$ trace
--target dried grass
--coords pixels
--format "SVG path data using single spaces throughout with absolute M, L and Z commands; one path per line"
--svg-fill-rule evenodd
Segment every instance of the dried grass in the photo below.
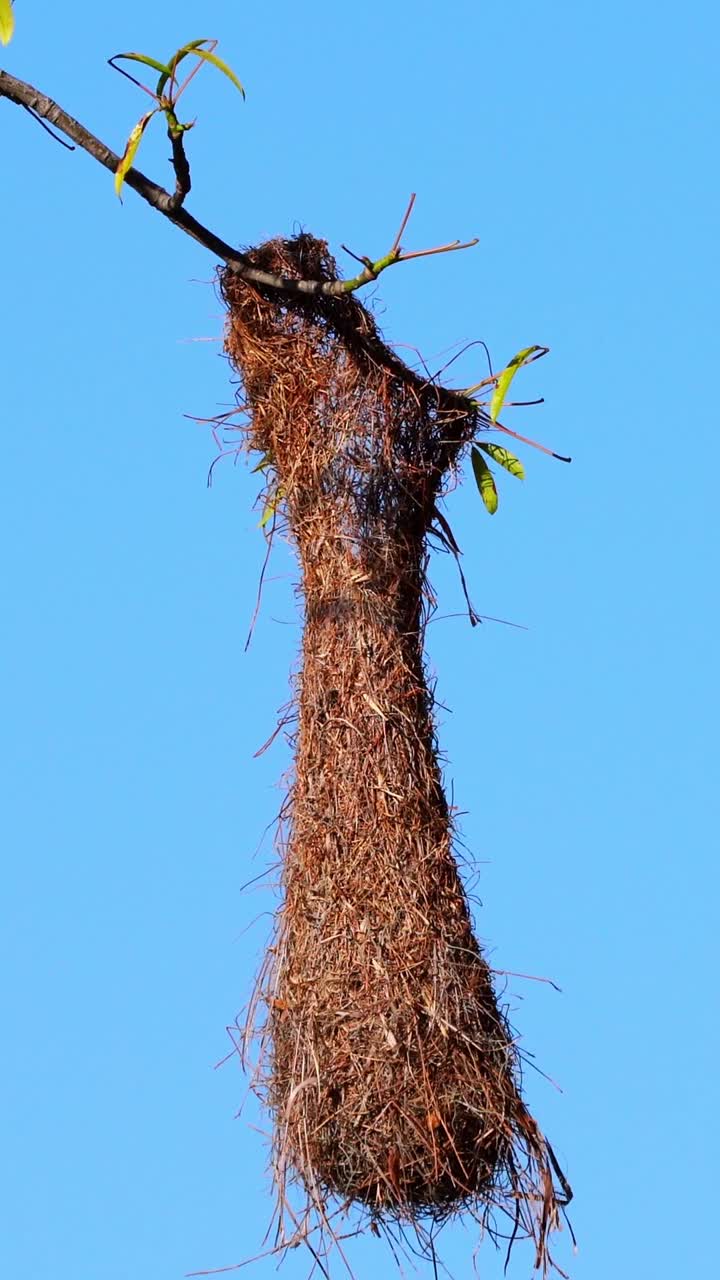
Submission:
M 510 1233 L 534 1238 L 537 1266 L 549 1265 L 548 1238 L 570 1193 L 548 1145 L 521 1099 L 518 1051 L 493 989 L 491 972 L 476 939 L 453 851 L 453 825 L 442 783 L 422 647 L 428 600 L 426 538 L 436 501 L 456 457 L 482 424 L 466 399 L 412 373 L 383 342 L 369 313 L 351 297 L 284 301 L 225 272 L 221 284 L 229 311 L 225 348 L 241 376 L 249 414 L 247 445 L 272 459 L 274 481 L 282 486 L 282 512 L 299 557 L 305 616 L 293 780 L 284 810 L 283 901 L 261 983 L 259 1088 L 274 1118 L 273 1163 L 281 1207 L 305 1233 L 311 1223 L 330 1224 L 332 1203 L 364 1209 L 374 1229 L 393 1223 L 421 1226 L 467 1210 L 491 1230 L 505 1212 Z M 337 278 L 326 244 L 302 235 L 268 243 L 251 253 L 255 264 L 290 277 Z M 291 1210 L 293 1186 L 307 1197 L 304 1217 Z

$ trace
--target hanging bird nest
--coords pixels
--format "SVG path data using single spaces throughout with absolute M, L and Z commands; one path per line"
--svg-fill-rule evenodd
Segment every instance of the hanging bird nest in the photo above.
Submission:
M 273 1165 L 282 1207 L 299 1186 L 306 1198 L 305 1218 L 293 1210 L 294 1224 L 329 1223 L 331 1204 L 364 1209 L 375 1232 L 388 1223 L 422 1225 L 468 1210 L 493 1231 L 503 1211 L 509 1216 L 508 1234 L 533 1237 L 538 1267 L 549 1265 L 548 1239 L 570 1194 L 550 1148 L 520 1098 L 519 1055 L 474 931 L 453 848 L 453 824 L 442 781 L 422 644 L 427 611 L 427 537 L 439 495 L 460 452 L 483 425 L 477 405 L 411 372 L 383 342 L 369 313 L 352 296 L 304 298 L 265 290 L 224 271 L 221 283 L 228 310 L 226 349 L 242 380 L 248 414 L 247 445 L 265 459 L 267 511 L 285 522 L 300 561 L 304 619 L 294 774 L 282 816 L 283 899 L 260 985 L 260 1057 L 257 1082 L 274 1120 Z M 337 268 L 325 244 L 305 235 L 272 241 L 249 254 L 256 266 L 289 278 L 337 279 Z

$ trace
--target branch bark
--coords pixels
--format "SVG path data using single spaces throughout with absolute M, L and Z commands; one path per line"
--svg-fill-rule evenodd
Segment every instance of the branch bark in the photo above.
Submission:
M 176 187 L 172 199 L 174 209 L 180 208 L 191 189 L 191 174 L 189 164 L 184 147 L 184 132 L 178 128 L 168 127 L 168 136 L 172 149 L 172 163 L 176 178 Z

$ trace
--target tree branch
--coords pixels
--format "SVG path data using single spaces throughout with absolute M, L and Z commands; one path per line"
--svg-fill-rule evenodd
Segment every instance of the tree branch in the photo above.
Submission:
M 176 178 L 176 189 L 171 199 L 173 209 L 176 210 L 180 208 L 191 189 L 191 174 L 189 164 L 184 147 L 184 131 L 179 127 L 175 128 L 171 124 L 167 130 L 172 149 L 172 163 Z
M 229 268 L 250 282 L 284 291 L 314 295 L 320 293 L 342 293 L 341 282 L 306 281 L 277 276 L 254 267 L 245 255 L 224 241 L 194 218 L 183 207 L 173 208 L 174 200 L 171 194 L 133 166 L 126 174 L 125 183 L 161 214 L 212 253 L 223 260 Z M 51 99 L 32 86 L 0 69 L 0 96 L 29 109 L 63 133 L 104 167 L 114 174 L 120 162 L 120 157 Z
M 376 261 L 369 258 L 360 259 L 366 269 L 353 279 L 332 281 L 302 280 L 274 274 L 255 267 L 247 256 L 220 238 L 198 221 L 181 204 L 190 187 L 190 175 L 180 134 L 177 138 L 170 133 L 177 189 L 172 194 L 132 166 L 127 172 L 123 181 L 152 207 L 221 260 L 236 274 L 249 282 L 283 292 L 308 296 L 342 296 L 353 292 L 376 279 L 380 272 L 400 261 L 473 246 L 476 240 L 463 244 L 457 242 L 438 248 L 405 255 L 400 248 L 399 240 L 407 224 L 414 200 L 413 196 L 394 244 L 389 253 Z M 0 69 L 0 96 L 28 110 L 57 129 L 114 175 L 121 161 L 120 157 L 50 98 L 29 84 Z

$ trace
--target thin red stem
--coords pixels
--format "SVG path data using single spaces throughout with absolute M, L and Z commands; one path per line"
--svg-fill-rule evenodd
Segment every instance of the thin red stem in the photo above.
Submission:
M 457 241 L 434 248 L 403 254 L 399 257 L 398 261 L 406 261 L 423 257 L 465 249 L 476 246 L 480 241 L 477 237 L 468 242 L 463 242 Z
M 198 72 L 204 64 L 204 60 L 199 57 L 198 61 L 183 83 L 178 89 L 173 100 L 173 105 L 175 105 L 190 83 L 192 79 Z M 207 42 L 209 46 L 209 52 L 213 53 L 218 43 L 218 39 L 214 39 Z M 177 64 L 173 69 L 173 74 L 171 80 L 171 86 L 174 81 Z
M 571 458 L 560 455 L 550 449 L 531 439 L 523 436 L 502 425 L 498 422 L 494 422 L 491 429 L 498 430 L 506 434 L 523 443 L 535 448 L 549 456 L 567 463 L 571 463 Z
M 409 221 L 414 205 L 416 198 L 416 193 L 412 193 L 410 197 L 409 202 L 391 250 L 391 254 L 399 251 L 402 237 Z

